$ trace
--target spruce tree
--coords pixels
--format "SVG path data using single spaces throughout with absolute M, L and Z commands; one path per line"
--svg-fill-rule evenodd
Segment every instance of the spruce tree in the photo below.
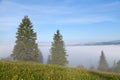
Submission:
M 120 60 L 114 65 L 113 69 L 115 69 L 112 71 L 119 73 L 120 73 Z
M 108 69 L 108 63 L 107 62 L 103 51 L 101 51 L 100 62 L 99 60 L 98 70 L 105 71 L 109 70 Z
M 57 30 L 57 31 L 54 35 L 54 36 L 51 49 L 50 50 L 50 54 L 48 58 L 48 64 L 52 64 L 65 66 L 68 62 L 66 57 L 66 55 L 67 57 L 66 52 L 64 44 L 64 41 L 62 39 L 62 35 L 61 35 L 59 30 Z
M 10 56 L 12 56 L 14 60 L 25 61 L 32 61 L 43 62 L 42 58 L 43 60 L 42 54 L 38 48 L 38 44 L 36 42 L 36 38 L 37 40 L 36 35 L 36 34 L 33 30 L 33 26 L 29 18 L 27 17 L 29 16 L 24 16 L 24 18 L 22 20 L 21 24 L 19 25 L 18 32 L 15 34 L 17 35 L 16 38 L 17 38 L 16 43 L 13 50 L 13 54 Z

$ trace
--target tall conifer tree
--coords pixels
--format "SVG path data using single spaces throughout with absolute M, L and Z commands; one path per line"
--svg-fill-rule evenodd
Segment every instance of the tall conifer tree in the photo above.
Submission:
M 33 26 L 29 18 L 27 17 L 29 16 L 25 16 L 22 20 L 21 24 L 19 26 L 18 31 L 16 35 L 17 35 L 16 38 L 17 38 L 16 43 L 13 50 L 13 54 L 11 56 L 14 58 L 12 59 L 23 61 L 32 61 L 43 62 L 43 59 L 42 54 L 38 48 L 38 44 L 36 42 L 36 38 L 37 40 L 36 35 L 36 34 L 33 30 Z
M 108 69 L 108 63 L 107 62 L 103 51 L 101 51 L 100 62 L 99 60 L 98 70 L 105 71 L 109 70 Z
M 52 64 L 65 66 L 68 62 L 66 57 L 66 55 L 67 57 L 66 52 L 63 39 L 62 40 L 62 35 L 61 35 L 59 30 L 58 29 L 55 35 L 54 33 L 54 36 L 51 49 L 50 52 L 50 54 L 48 58 L 48 64 Z

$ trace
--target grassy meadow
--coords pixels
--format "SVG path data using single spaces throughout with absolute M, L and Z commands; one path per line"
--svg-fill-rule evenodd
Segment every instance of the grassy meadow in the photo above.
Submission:
M 49 65 L 41 64 L 33 62 L 14 62 L 4 61 L 0 61 L 0 80 L 120 80 L 120 76 L 119 74 L 104 72 L 94 71 L 83 69 L 75 68 L 65 67 L 54 65 Z

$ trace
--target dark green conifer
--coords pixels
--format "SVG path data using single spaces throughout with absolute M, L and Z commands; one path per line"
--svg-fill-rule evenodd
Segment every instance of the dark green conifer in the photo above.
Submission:
M 61 35 L 59 30 L 58 29 L 55 35 L 54 33 L 54 36 L 51 49 L 50 50 L 50 54 L 48 58 L 48 62 L 49 64 L 53 64 L 65 66 L 68 62 L 66 57 L 66 55 L 67 57 L 66 52 L 64 44 L 64 41 L 62 39 L 62 35 Z
M 101 51 L 100 62 L 99 60 L 98 70 L 105 71 L 107 71 L 109 69 L 108 64 L 107 62 L 103 51 Z
M 16 36 L 17 34 L 16 39 L 17 37 L 16 43 L 13 50 L 13 54 L 11 56 L 14 58 L 12 59 L 23 61 L 32 61 L 43 62 L 43 59 L 42 54 L 38 48 L 38 44 L 36 42 L 36 38 L 37 40 L 36 35 L 36 34 L 33 30 L 33 26 L 29 18 L 27 17 L 29 16 L 25 16 L 22 20 L 21 25 L 20 23 Z

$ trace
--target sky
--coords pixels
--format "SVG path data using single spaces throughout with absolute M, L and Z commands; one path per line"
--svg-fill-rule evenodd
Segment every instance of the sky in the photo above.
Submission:
M 60 30 L 64 40 L 67 43 L 79 43 L 96 42 L 103 41 L 120 40 L 120 0 L 0 0 L 0 48 L 0 52 L 8 48 L 11 50 L 15 44 L 16 36 L 17 29 L 23 18 L 23 17 L 27 15 L 30 19 L 33 25 L 34 30 L 37 34 L 37 41 L 38 43 L 42 43 L 51 42 L 54 34 L 58 28 Z
M 5 42 L 6 39 L 11 41 L 15 41 L 15 38 L 17 30 L 21 21 L 26 14 L 30 19 L 33 24 L 34 31 L 38 33 L 37 34 L 39 42 L 48 42 L 52 41 L 53 34 L 54 34 L 57 29 L 59 29 L 64 38 L 66 42 L 80 42 L 99 41 L 106 41 L 120 39 L 119 35 L 120 33 L 120 8 L 120 0 L 24 0 L 26 1 L 20 0 L 1 0 L 0 3 L 0 28 L 1 26 L 0 30 L 1 34 L 0 35 L 2 38 L 2 42 Z

